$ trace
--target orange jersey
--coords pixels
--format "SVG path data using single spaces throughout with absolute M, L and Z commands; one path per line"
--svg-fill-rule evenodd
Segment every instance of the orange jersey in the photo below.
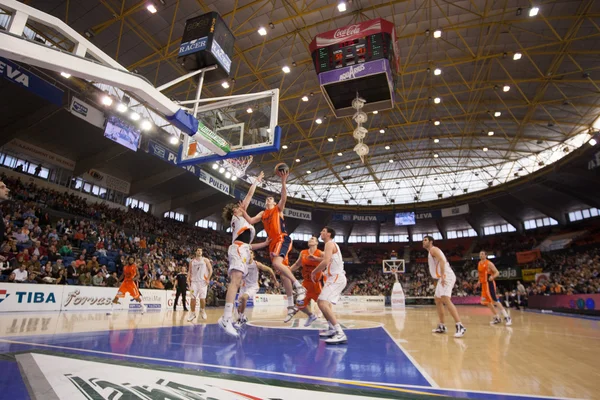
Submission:
M 276 206 L 271 209 L 265 209 L 262 216 L 262 221 L 266 232 L 269 238 L 276 239 L 287 233 L 286 231 L 284 219 L 280 212 L 278 207 Z
M 135 265 L 126 265 L 124 268 L 124 281 L 133 281 L 133 280 L 137 273 L 137 265 L 133 264 Z
M 311 274 L 314 269 L 319 265 L 320 261 L 313 261 L 308 258 L 310 254 L 308 249 L 300 251 L 300 256 L 302 268 L 302 275 L 304 279 L 311 280 Z M 313 254 L 316 257 L 322 257 L 322 252 L 317 248 Z
M 488 282 L 489 278 L 488 261 L 489 260 L 479 261 L 478 266 L 479 282 L 483 283 Z

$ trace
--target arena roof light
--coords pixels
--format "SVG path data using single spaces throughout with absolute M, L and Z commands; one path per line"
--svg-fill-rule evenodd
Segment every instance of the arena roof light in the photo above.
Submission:
M 333 142 L 334 140 L 334 139 L 330 137 L 326 140 L 329 142 Z
M 146 7 L 149 12 L 153 14 L 157 13 L 157 8 L 152 4 L 150 4 Z
M 386 148 L 384 149 L 389 150 L 390 148 L 390 146 L 388 145 L 384 147 Z
M 380 129 L 379 133 L 380 132 L 382 134 L 386 133 L 385 132 L 385 129 Z
M 437 137 L 435 140 L 434 138 L 434 143 L 439 143 L 439 139 Z
M 341 12 L 345 12 L 347 9 L 346 3 L 343 1 L 339 3 L 338 3 L 337 7 L 340 13 Z
M 264 27 L 260 27 L 258 30 L 259 35 L 264 36 L 268 35 L 267 34 L 267 32 L 265 28 Z
M 291 68 L 290 70 L 289 66 L 285 65 L 287 66 L 283 66 L 282 69 L 283 72 L 286 73 L 286 74 L 291 72 Z
M 433 37 L 436 38 L 436 39 L 441 37 L 442 33 L 443 32 L 439 29 L 437 30 L 435 30 L 433 34 Z
M 64 72 L 59 73 L 65 78 L 67 78 L 67 79 L 71 77 L 71 74 Z
M 391 159 L 390 158 L 389 163 L 393 163 L 394 161 L 395 160 Z
M 434 102 L 435 104 L 439 104 L 441 102 L 441 98 L 437 97 L 435 99 L 434 97 Z
M 515 54 L 514 52 L 513 59 L 513 60 L 517 60 L 521 59 L 522 55 L 520 52 L 516 52 Z
M 597 144 L 597 140 L 595 138 L 591 138 L 593 139 L 590 139 L 588 143 L 592 146 L 595 146 Z
M 233 175 L 232 175 L 231 179 L 232 181 L 236 181 L 237 180 L 237 176 Z
M 311 174 L 313 172 L 311 170 L 307 170 L 306 172 L 307 174 Z
M 434 71 L 434 75 L 436 75 L 436 76 L 441 74 L 442 72 L 443 71 L 439 68 L 436 68 Z
M 322 124 L 322 122 L 323 122 L 321 118 L 318 118 L 314 121 L 318 124 Z
M 437 126 L 441 124 L 442 123 L 438 120 L 436 120 L 435 122 L 434 120 L 434 125 Z
M 226 89 L 228 89 L 230 86 L 228 82 L 227 81 L 223 81 L 225 82 L 222 82 L 221 86 Z
M 493 136 L 494 135 L 494 131 L 489 131 L 488 134 L 488 136 Z
M 133 112 L 130 114 L 130 118 L 134 121 L 138 121 L 141 118 L 139 114 L 135 112 Z
M 378 110 L 376 110 L 372 112 L 374 115 L 378 114 Z
M 338 152 L 337 155 L 339 156 L 343 156 L 343 153 L 342 152 Z
M 152 123 L 148 120 L 143 120 L 140 125 L 141 129 L 147 131 L 149 131 L 152 127 Z
M 497 111 L 494 113 L 494 117 L 499 117 L 501 116 L 501 112 L 499 111 Z
M 225 174 L 225 176 L 228 180 L 229 179 L 231 178 L 231 174 L 228 170 Z
M 128 108 L 125 104 L 121 103 L 120 102 L 117 106 L 117 111 L 121 113 L 125 113 L 128 109 Z
M 282 145 L 282 149 L 286 150 L 287 148 L 288 150 L 288 146 L 286 145 Z
M 253 109 L 249 107 L 246 111 L 248 112 L 246 113 L 250 113 L 249 114 L 253 112 Z
M 298 158 L 294 161 L 299 162 L 302 160 Z
M 102 104 L 106 106 L 108 106 L 112 105 L 113 101 L 114 100 L 110 97 L 106 95 L 104 95 L 101 100 Z
M 539 8 L 537 7 L 532 7 L 529 11 L 529 16 L 532 17 L 536 16 L 539 12 Z
M 487 147 L 483 147 L 483 151 L 486 152 L 488 151 L 488 148 Z
M 220 166 L 219 171 L 221 173 L 225 172 L 225 170 L 222 166 L 221 168 Z
M 510 90 L 510 86 L 509 85 L 505 85 L 503 88 L 503 89 L 504 92 L 508 92 Z
M 352 167 L 350 165 L 346 165 L 346 169 L 350 169 Z
M 438 158 L 439 156 L 437 153 L 433 155 L 434 158 Z
M 308 96 L 304 95 L 306 96 L 304 96 L 300 99 L 304 102 L 308 102 L 309 100 Z

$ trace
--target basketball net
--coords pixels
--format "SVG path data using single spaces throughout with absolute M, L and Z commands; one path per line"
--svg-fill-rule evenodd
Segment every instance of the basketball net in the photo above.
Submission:
M 400 282 L 398 280 L 398 267 L 392 266 L 390 269 L 391 273 L 394 275 L 395 279 L 396 282 Z
M 253 160 L 253 155 L 244 156 L 237 158 L 232 158 L 223 160 L 224 166 L 225 168 L 230 170 L 232 174 L 240 178 L 246 174 L 246 170 Z

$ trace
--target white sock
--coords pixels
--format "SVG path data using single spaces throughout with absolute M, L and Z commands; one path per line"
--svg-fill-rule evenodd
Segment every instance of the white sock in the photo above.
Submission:
M 297 280 L 296 279 L 293 283 L 294 288 L 298 289 L 299 288 L 303 287 L 301 283 Z
M 231 319 L 233 311 L 233 303 L 226 303 L 224 313 L 224 318 L 227 320 Z
M 288 303 L 288 307 L 294 307 L 294 305 L 295 305 L 293 296 L 288 296 L 287 299 Z
M 243 313 L 239 313 L 239 319 L 241 319 L 245 317 L 245 314 Z
M 330 322 L 328 322 L 329 328 L 329 330 L 334 330 L 336 329 L 334 325 Z
M 334 328 L 338 334 L 344 333 L 343 332 L 343 331 L 340 324 L 338 322 L 334 327 Z
M 502 309 L 502 314 L 506 319 L 508 316 L 508 314 L 506 310 L 504 309 Z

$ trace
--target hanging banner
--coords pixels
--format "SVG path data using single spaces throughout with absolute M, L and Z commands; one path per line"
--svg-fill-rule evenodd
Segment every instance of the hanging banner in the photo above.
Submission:
M 372 215 L 356 214 L 332 214 L 332 221 L 358 222 L 381 222 L 387 220 L 387 215 L 383 214 Z
M 211 175 L 197 166 L 192 165 L 180 166 L 198 177 L 200 181 L 228 195 L 231 195 L 231 188 L 229 184 Z M 159 143 L 149 140 L 148 149 L 148 153 L 176 166 L 177 164 L 177 153 L 169 149 L 165 146 Z
M 58 106 L 62 106 L 63 102 L 64 91 L 60 89 L 34 74 L 11 61 L 4 58 L 0 57 L 0 75 L 2 76 L 7 80 L 26 89 Z
M 74 115 L 84 120 L 89 123 L 102 129 L 104 128 L 105 120 L 104 113 L 92 106 L 76 97 L 73 97 L 70 108 L 70 112 Z
M 531 282 L 535 281 L 535 278 L 537 274 L 542 273 L 543 269 L 541 268 L 538 268 L 534 269 L 523 269 L 522 272 L 522 277 L 524 282 Z
M 284 216 L 290 218 L 300 219 L 305 220 L 312 220 L 312 212 L 308 211 L 299 210 L 286 207 L 284 210 Z M 265 208 L 265 202 L 264 198 L 254 195 L 250 203 L 261 208 Z M 234 197 L 239 200 L 243 200 L 248 193 L 239 189 L 235 188 L 234 191 Z
M 13 139 L 12 141 L 6 144 L 3 148 L 18 153 L 31 156 L 43 163 L 49 164 L 70 170 L 73 170 L 75 166 L 75 161 L 66 158 L 41 148 L 18 139 Z
M 459 215 L 468 214 L 469 212 L 469 206 L 468 204 L 464 204 L 456 207 L 446 208 L 442 209 L 441 212 L 442 217 L 450 217 Z
M 97 170 L 92 169 L 82 175 L 81 178 L 90 183 L 92 183 L 109 189 L 118 191 L 125 194 L 129 194 L 130 190 L 130 183 L 121 179 L 112 176 Z
M 417 220 L 422 219 L 437 219 L 442 217 L 442 212 L 439 210 L 433 210 L 435 211 L 421 212 L 415 213 L 415 217 Z
M 541 259 L 541 253 L 540 249 L 533 249 L 535 250 L 518 252 L 517 251 L 516 256 L 518 264 L 525 264 L 530 263 L 538 259 Z

